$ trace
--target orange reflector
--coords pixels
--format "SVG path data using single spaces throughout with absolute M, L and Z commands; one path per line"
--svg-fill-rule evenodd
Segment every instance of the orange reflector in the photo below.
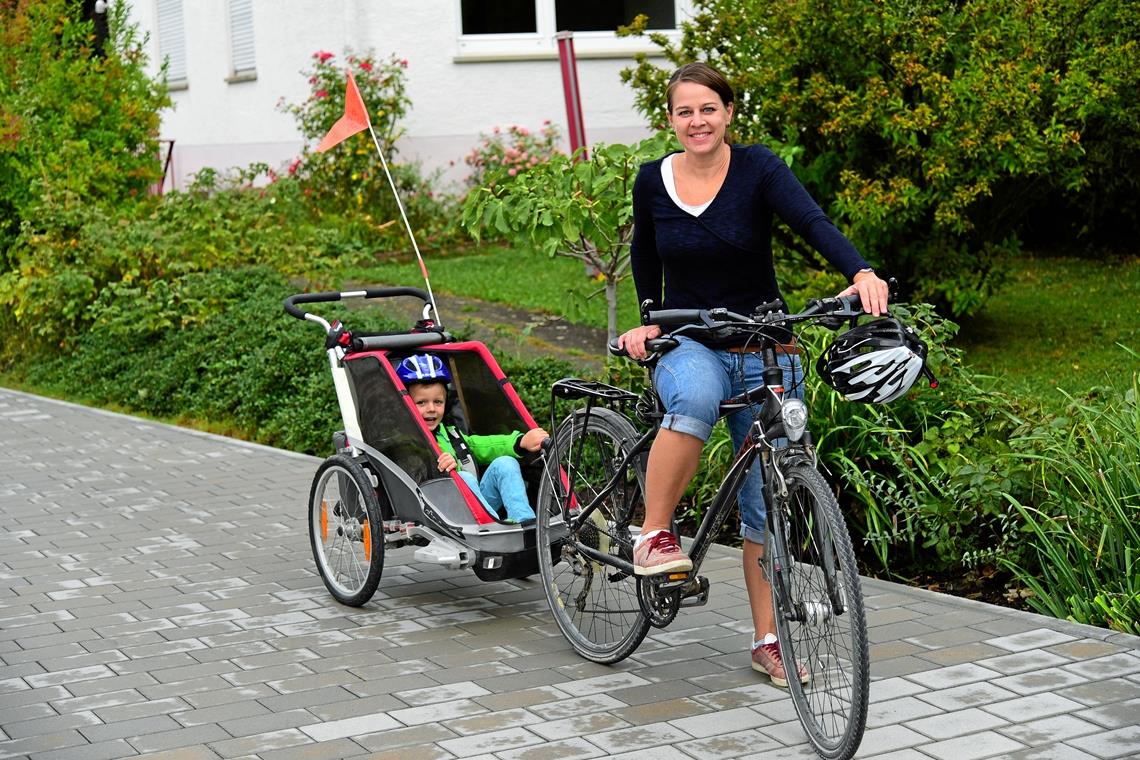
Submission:
M 372 549 L 371 544 L 371 535 L 370 524 L 366 518 L 363 524 L 363 532 L 364 552 L 366 561 L 370 562 Z
M 322 541 L 327 541 L 328 533 L 328 505 L 326 500 L 322 500 L 321 507 L 320 517 L 321 537 Z
M 669 573 L 668 576 L 668 580 L 672 581 L 675 580 L 683 580 L 688 577 L 688 573 Z

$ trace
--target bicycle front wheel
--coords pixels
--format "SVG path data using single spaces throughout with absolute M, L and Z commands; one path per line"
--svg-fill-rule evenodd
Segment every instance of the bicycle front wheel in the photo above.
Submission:
M 636 576 L 604 561 L 609 556 L 632 566 L 632 526 L 639 526 L 644 517 L 644 456 L 637 456 L 621 471 L 615 488 L 602 499 L 597 498 L 618 471 L 622 459 L 639 437 L 629 420 L 612 410 L 598 408 L 572 414 L 556 431 L 538 495 L 537 534 L 540 573 L 553 616 L 562 633 L 581 656 L 598 663 L 614 663 L 630 655 L 645 637 L 650 624 L 638 601 Z M 597 505 L 582 519 L 578 516 L 591 504 Z
M 852 758 L 861 741 L 866 721 L 869 680 L 869 659 L 865 616 L 858 572 L 850 538 L 834 496 L 821 475 L 811 466 L 797 464 L 784 472 L 788 495 L 770 515 L 778 523 L 769 529 L 769 546 L 777 635 L 793 703 L 809 739 L 820 756 L 832 760 Z
M 330 457 L 322 463 L 314 479 L 310 497 L 309 522 L 310 541 L 317 568 L 327 589 L 338 602 L 351 606 L 362 606 L 372 597 L 380 580 L 384 555 L 383 526 L 380 504 L 368 474 L 358 462 L 342 453 Z

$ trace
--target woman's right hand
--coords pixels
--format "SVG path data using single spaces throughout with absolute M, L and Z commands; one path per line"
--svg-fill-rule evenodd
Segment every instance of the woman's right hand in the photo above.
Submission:
M 618 340 L 619 347 L 624 349 L 635 361 L 645 359 L 648 355 L 645 345 L 646 341 L 661 336 L 662 330 L 656 325 L 644 325 L 630 329 L 621 335 Z

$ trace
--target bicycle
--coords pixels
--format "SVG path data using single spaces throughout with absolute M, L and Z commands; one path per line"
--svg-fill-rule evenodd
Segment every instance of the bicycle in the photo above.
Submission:
M 854 550 L 834 495 L 819 472 L 804 401 L 786 396 L 776 350 L 794 327 L 816 322 L 834 329 L 855 323 L 862 314 L 857 295 L 810 301 L 802 313 L 786 314 L 780 301 L 762 305 L 749 317 L 722 309 L 644 311 L 643 322 L 673 331 L 649 342 L 648 366 L 677 343 L 676 336 L 701 333 L 723 337 L 739 334 L 759 343 L 765 383 L 720 404 L 720 418 L 748 408 L 754 413 L 750 433 L 705 512 L 689 550 L 693 571 L 637 577 L 633 565 L 633 541 L 643 516 L 647 453 L 665 413 L 651 382 L 641 395 L 603 383 L 567 378 L 552 386 L 551 430 L 557 401 L 585 402 L 556 427 L 536 502 L 539 568 L 550 607 L 559 628 L 580 656 L 598 663 L 616 663 L 633 653 L 652 627 L 663 628 L 673 621 L 682 606 L 704 605 L 710 592 L 707 579 L 698 575 L 701 564 L 729 514 L 750 467 L 760 464 L 768 513 L 767 541 L 761 566 L 772 587 L 778 640 L 788 674 L 802 673 L 787 679 L 795 709 L 813 747 L 824 759 L 850 758 L 859 746 L 865 725 L 868 699 L 869 661 L 865 616 Z M 921 367 L 935 386 L 922 346 Z M 630 408 L 645 432 L 640 432 L 629 415 Z M 625 355 L 612 341 L 611 354 Z

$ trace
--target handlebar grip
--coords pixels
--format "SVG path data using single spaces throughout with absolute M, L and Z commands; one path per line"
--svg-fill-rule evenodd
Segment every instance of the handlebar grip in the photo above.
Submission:
M 665 352 L 674 348 L 678 345 L 678 341 L 674 338 L 670 337 L 660 337 L 647 340 L 645 344 L 647 350 L 651 355 Z M 611 355 L 630 358 L 627 350 L 623 347 L 619 347 L 619 338 L 614 338 L 608 342 L 608 349 Z
M 697 309 L 668 309 L 664 310 L 655 310 L 647 312 L 648 323 L 657 325 L 663 328 L 671 326 L 699 323 L 704 321 L 703 317 L 707 312 Z
M 319 292 L 317 293 L 304 293 L 291 295 L 285 299 L 283 304 L 285 311 L 295 318 L 301 319 L 305 319 L 305 313 L 294 304 L 302 303 L 331 302 L 341 300 L 341 293 L 337 292 Z

